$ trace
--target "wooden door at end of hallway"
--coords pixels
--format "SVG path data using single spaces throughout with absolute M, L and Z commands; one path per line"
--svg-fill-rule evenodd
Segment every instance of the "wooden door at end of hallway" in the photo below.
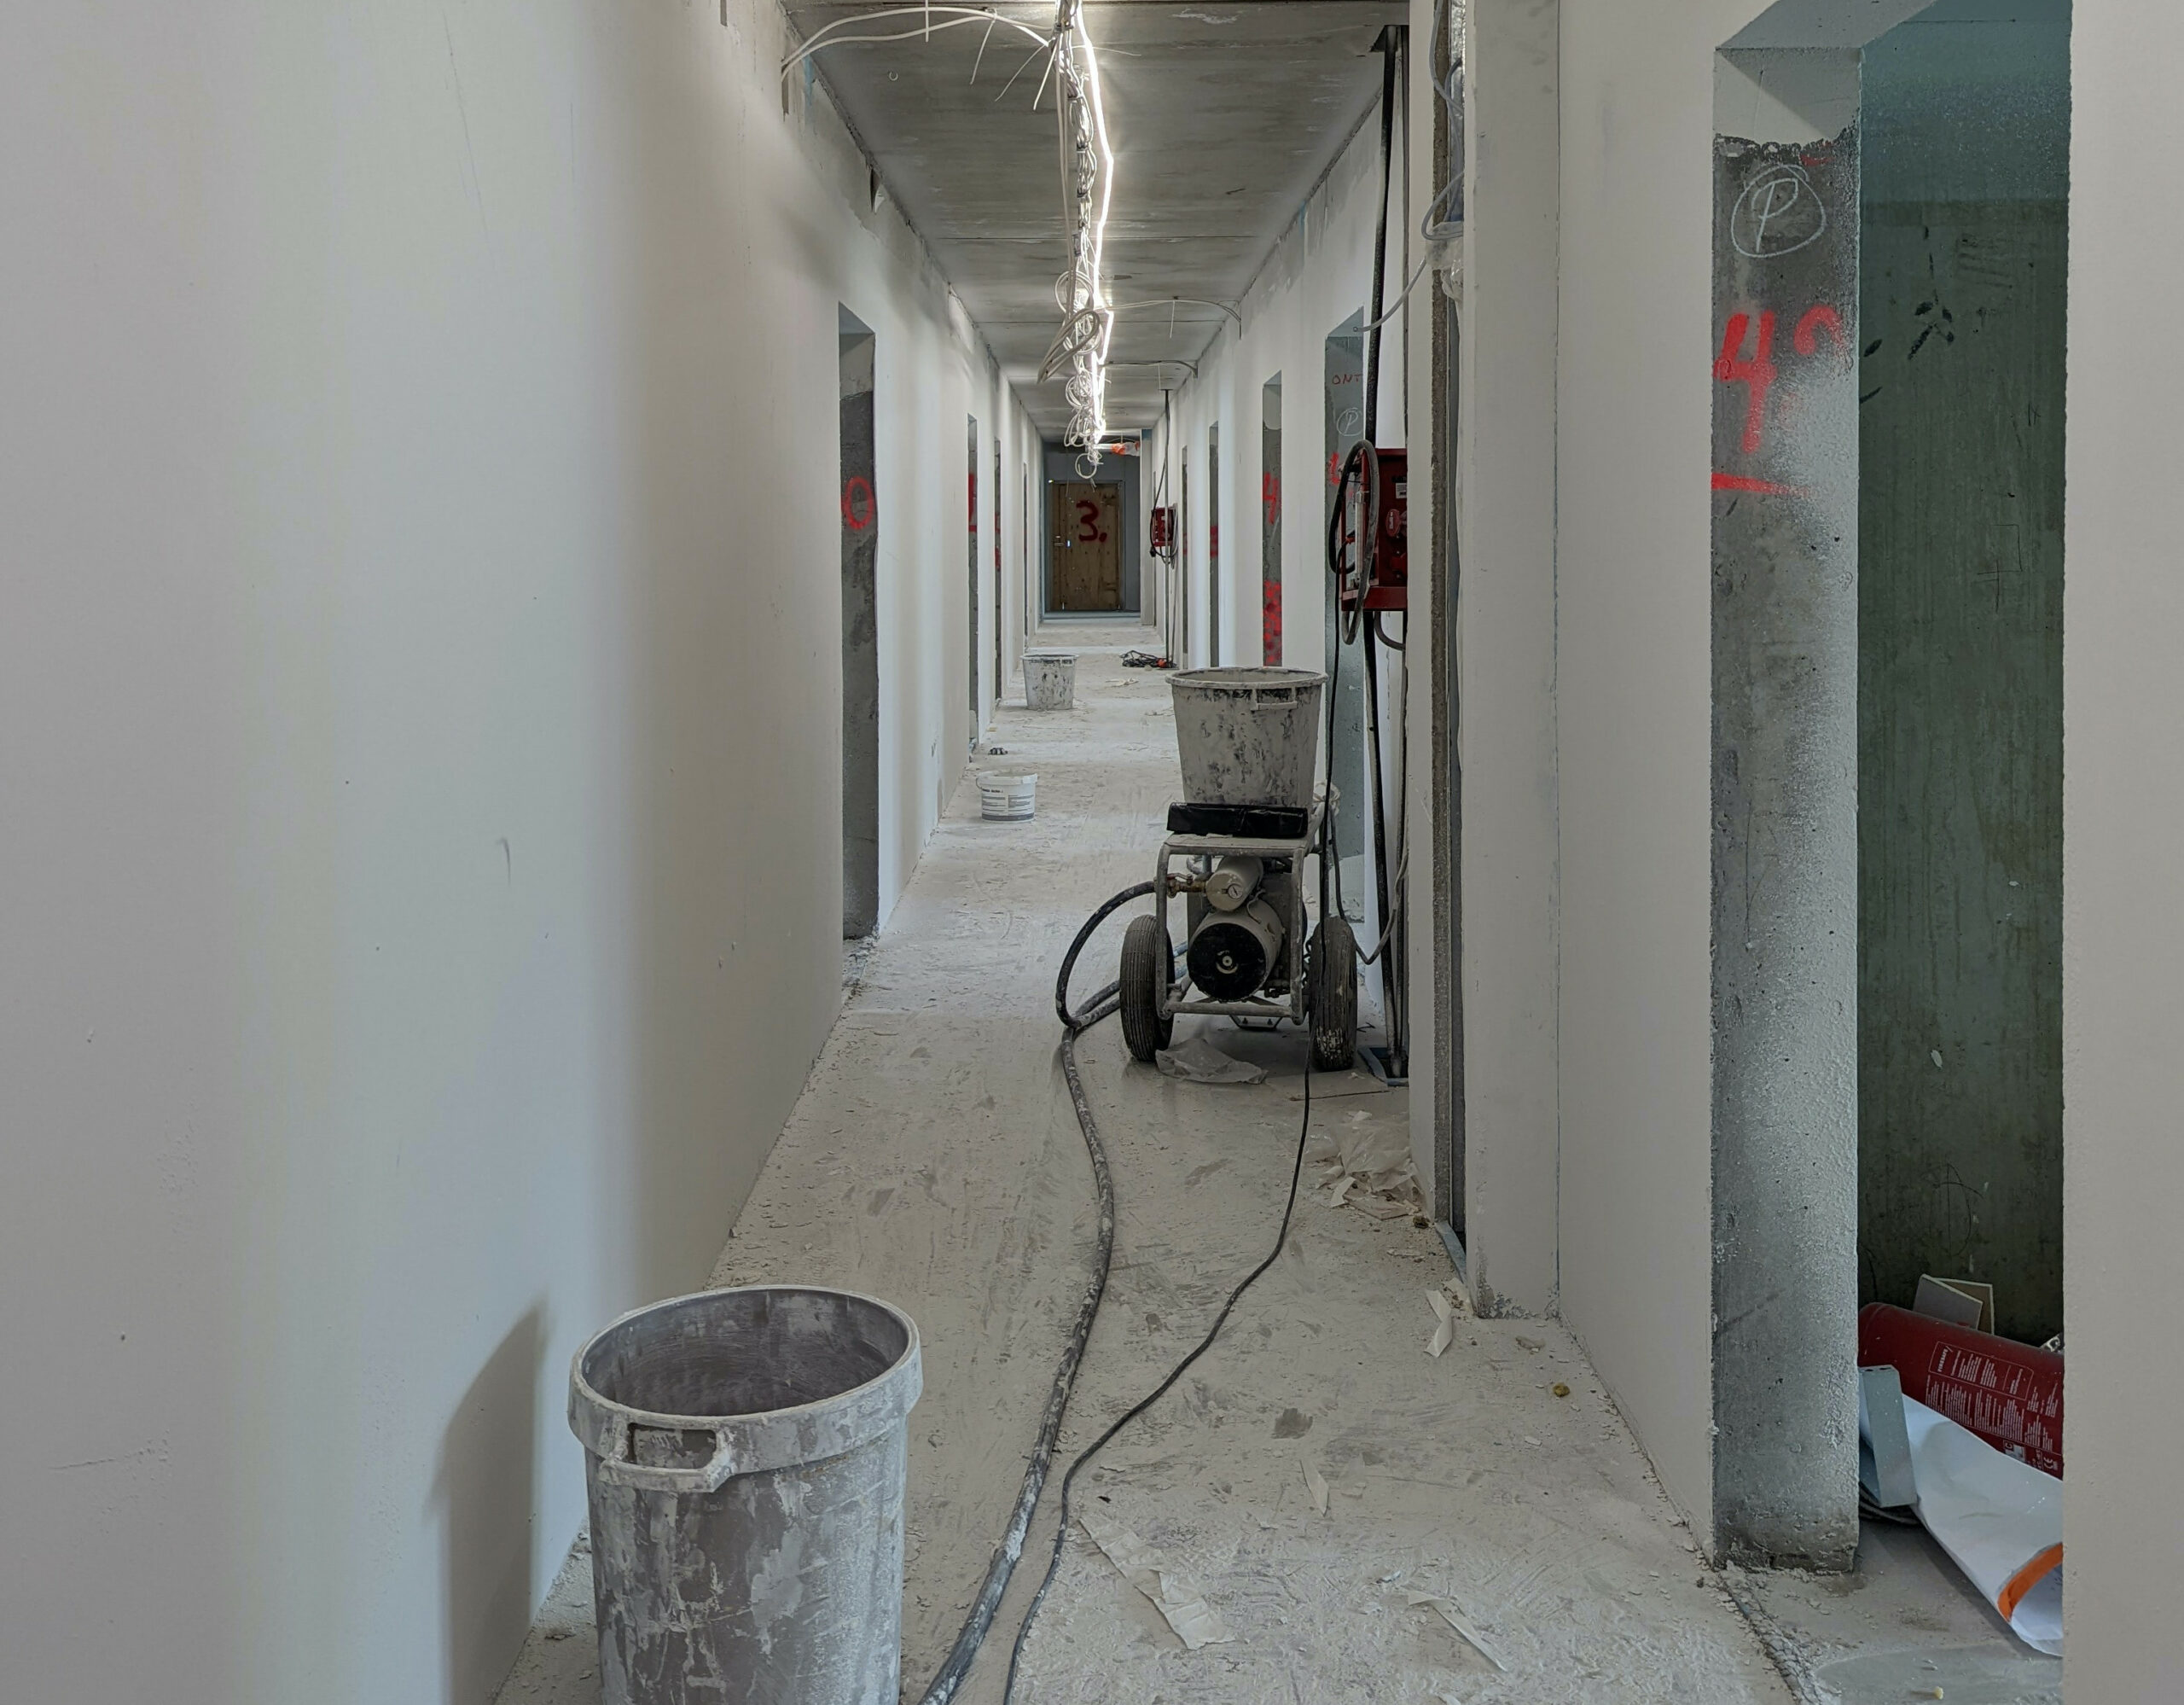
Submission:
M 1063 612 L 1121 611 L 1122 594 L 1119 486 L 1109 484 L 1054 481 L 1050 486 L 1052 608 Z

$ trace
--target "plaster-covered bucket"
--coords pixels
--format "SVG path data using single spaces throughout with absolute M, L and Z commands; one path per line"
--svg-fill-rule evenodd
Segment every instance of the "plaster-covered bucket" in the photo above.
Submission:
M 1037 772 L 1025 773 L 981 772 L 978 776 L 983 818 L 991 821 L 1024 821 L 1034 817 Z
M 572 1370 L 569 1423 L 585 1447 L 603 1705 L 684 1705 L 694 1699 L 795 1702 L 795 1705 L 895 1705 L 898 1696 L 907 1417 L 922 1388 L 919 1333 L 909 1317 L 888 1304 L 857 1294 L 807 1287 L 768 1286 L 706 1292 L 656 1304 L 619 1318 L 579 1350 Z
M 1325 676 L 1307 670 L 1251 666 L 1190 670 L 1170 677 L 1185 798 L 1192 803 L 1307 807 L 1311 804 Z
M 1072 707 L 1076 655 L 1065 651 L 1025 651 L 1023 664 L 1027 707 L 1035 710 L 1066 710 Z

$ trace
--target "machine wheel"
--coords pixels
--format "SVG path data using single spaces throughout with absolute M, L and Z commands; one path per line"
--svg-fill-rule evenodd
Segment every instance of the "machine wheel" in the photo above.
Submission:
M 1120 1016 L 1124 1039 L 1131 1055 L 1141 1062 L 1152 1063 L 1157 1052 L 1169 1046 L 1172 1035 L 1172 1017 L 1160 1015 L 1159 999 L 1166 987 L 1174 960 L 1164 920 L 1154 915 L 1140 915 L 1128 926 L 1121 951 L 1119 987 Z
M 1356 1049 L 1357 1020 L 1356 946 L 1349 922 L 1339 917 L 1323 918 L 1310 934 L 1306 954 L 1306 1007 L 1311 1031 L 1311 1061 L 1315 1071 L 1346 1072 L 1353 1065 Z

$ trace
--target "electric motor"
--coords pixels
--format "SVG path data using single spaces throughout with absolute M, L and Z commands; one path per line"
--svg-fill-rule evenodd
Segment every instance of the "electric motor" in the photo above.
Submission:
M 1208 911 L 1193 933 L 1186 958 L 1192 983 L 1207 997 L 1219 1000 L 1240 1000 L 1258 991 L 1281 961 L 1284 931 L 1279 913 L 1263 898 L 1253 898 L 1236 911 Z

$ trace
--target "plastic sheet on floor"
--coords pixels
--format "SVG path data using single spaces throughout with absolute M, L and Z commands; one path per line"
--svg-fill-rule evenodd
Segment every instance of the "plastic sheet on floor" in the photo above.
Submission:
M 2059 1657 L 2062 1652 L 2062 1481 L 1994 1448 L 1972 1433 L 1915 1399 L 1897 1396 L 1902 1408 L 1902 1443 L 1892 1443 L 1886 1417 L 1872 1412 L 1885 1398 L 1871 1386 L 1862 1405 L 1861 1428 L 1869 1471 L 1885 1472 L 1891 1451 L 1907 1448 L 1918 1516 L 1938 1543 L 2018 1636 L 2036 1650 Z

